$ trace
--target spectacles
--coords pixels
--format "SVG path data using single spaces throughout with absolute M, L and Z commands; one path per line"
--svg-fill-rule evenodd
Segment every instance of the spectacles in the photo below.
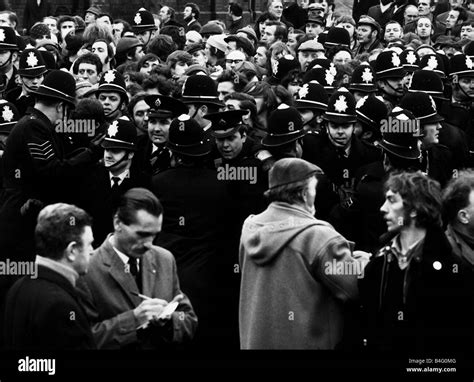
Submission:
M 226 59 L 225 62 L 229 64 L 238 64 L 244 61 L 245 60 L 239 59 L 234 59 L 236 60 L 230 59 Z

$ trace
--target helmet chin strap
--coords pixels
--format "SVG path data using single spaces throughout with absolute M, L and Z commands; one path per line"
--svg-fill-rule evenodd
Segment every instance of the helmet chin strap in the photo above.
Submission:
M 474 98 L 474 96 L 471 96 L 467 93 L 466 92 L 459 84 L 459 82 L 457 85 L 461 91 L 465 96 L 466 98 L 470 100 Z
M 403 96 L 403 90 L 402 88 L 400 92 L 389 83 L 387 79 L 385 82 L 387 86 L 393 90 L 397 95 L 399 97 Z
M 109 171 L 110 171 L 117 167 L 117 166 L 123 162 L 128 159 L 128 153 L 127 150 L 120 160 L 113 164 L 109 166 L 103 166 Z
M 12 56 L 13 54 L 11 50 L 10 52 L 10 56 L 8 60 L 4 63 L 1 65 L 0 66 L 0 70 L 1 70 L 11 63 L 12 61 Z

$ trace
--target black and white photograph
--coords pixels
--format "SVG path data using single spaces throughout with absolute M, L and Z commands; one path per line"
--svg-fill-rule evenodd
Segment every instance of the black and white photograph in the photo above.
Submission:
M 288 372 L 325 381 L 354 379 L 474 381 L 474 0 L 0 0 L 0 382 L 24 380 L 94 380 L 104 374 L 108 380 L 169 377 L 238 378 L 237 371 Z

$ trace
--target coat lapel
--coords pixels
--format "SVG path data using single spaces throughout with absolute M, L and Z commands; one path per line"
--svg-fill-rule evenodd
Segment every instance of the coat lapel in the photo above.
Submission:
M 103 245 L 104 257 L 104 265 L 109 267 L 109 272 L 111 276 L 117 283 L 127 297 L 134 306 L 138 306 L 141 302 L 143 300 L 130 292 L 139 293 L 137 286 L 133 277 L 131 273 L 127 272 L 126 266 L 119 257 L 113 248 L 109 241 L 109 237 L 105 241 Z

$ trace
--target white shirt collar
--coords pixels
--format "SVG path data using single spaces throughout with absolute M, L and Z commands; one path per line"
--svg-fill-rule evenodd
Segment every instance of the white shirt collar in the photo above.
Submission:
M 62 275 L 74 286 L 76 285 L 76 282 L 80 275 L 73 269 L 59 262 L 49 258 L 43 257 L 39 255 L 36 255 L 35 263 L 42 266 L 46 267 Z
M 122 183 L 125 178 L 129 178 L 130 176 L 130 170 L 128 169 L 123 172 L 116 177 L 120 178 L 119 182 L 119 186 Z M 116 176 L 109 172 L 109 178 L 112 186 L 113 186 L 113 182 L 112 178 Z
M 118 250 L 113 244 L 112 238 L 113 236 L 114 235 L 110 236 L 109 241 L 110 244 L 124 264 L 127 265 L 129 261 L 129 256 Z M 138 267 L 140 263 L 140 261 L 139 260 L 138 263 Z

